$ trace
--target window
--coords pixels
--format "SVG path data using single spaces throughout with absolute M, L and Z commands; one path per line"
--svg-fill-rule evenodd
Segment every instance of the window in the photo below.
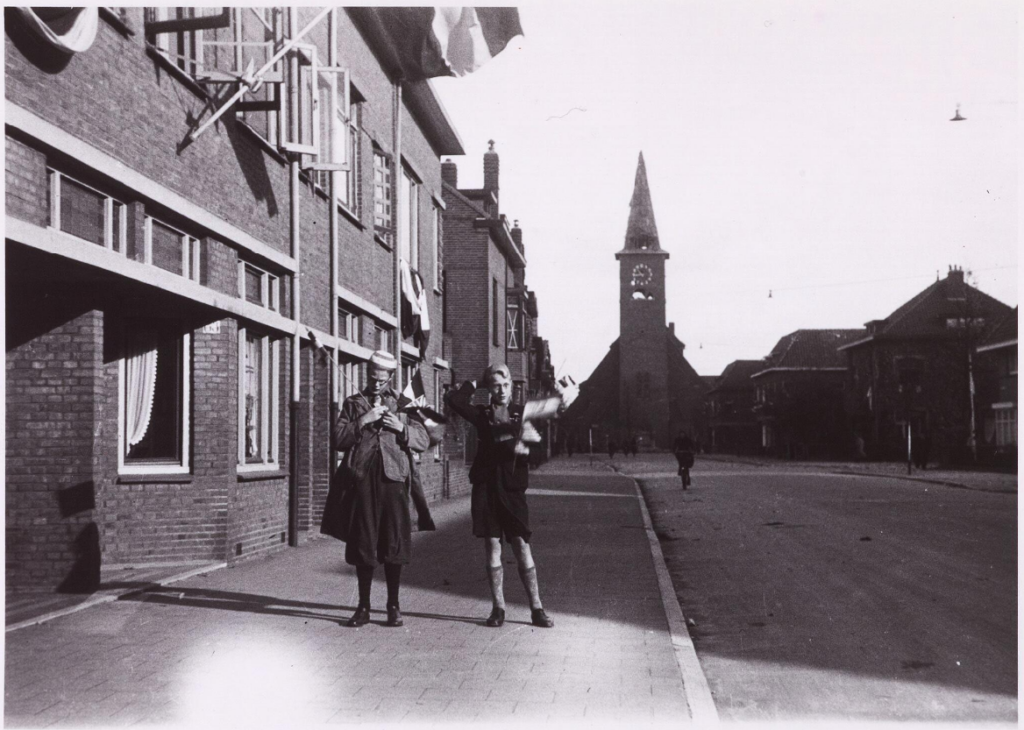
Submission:
M 238 461 L 240 471 L 276 467 L 278 462 L 279 344 L 268 337 L 243 328 L 239 330 L 239 443 Z
M 946 329 L 984 328 L 985 322 L 985 318 L 981 317 L 952 317 L 946 319 Z
M 496 347 L 499 345 L 499 337 L 498 333 L 499 317 L 498 292 L 498 284 L 497 279 L 492 279 L 492 320 L 491 324 L 492 332 L 492 345 Z
M 442 398 L 442 394 L 444 387 L 442 383 L 443 373 L 440 369 L 434 367 L 433 374 L 433 409 L 439 414 L 443 413 Z M 441 446 L 439 441 L 433 448 L 433 454 L 435 461 L 441 461 Z
M 399 202 L 398 231 L 400 250 L 400 256 L 407 262 L 412 270 L 419 271 L 419 242 L 418 199 L 419 185 L 410 172 L 403 167 L 399 191 Z
M 249 302 L 269 309 L 273 311 L 280 311 L 280 278 L 250 263 L 238 260 L 239 282 L 239 297 Z
M 340 339 L 352 342 L 361 345 L 362 339 L 361 317 L 357 314 L 353 313 L 341 306 L 338 306 L 338 335 Z
M 507 347 L 511 350 L 519 350 L 524 349 L 525 335 L 524 327 L 525 323 L 525 318 L 517 303 L 512 303 L 507 306 Z
M 198 240 L 151 217 L 147 216 L 145 220 L 145 236 L 143 252 L 143 262 L 199 282 L 200 277 L 200 245 Z
M 350 101 L 352 93 L 346 93 L 346 89 L 338 88 L 337 105 L 334 109 L 335 121 L 333 132 L 330 124 L 331 104 L 330 81 L 321 74 L 320 91 L 320 157 L 324 162 L 347 163 L 349 169 L 338 173 L 335 194 L 336 201 L 358 218 L 359 142 L 358 120 L 359 104 Z M 314 173 L 315 184 L 325 191 L 329 191 L 331 171 L 319 170 Z M 348 82 L 338 78 L 339 87 Z
M 362 388 L 361 381 L 361 375 L 362 365 L 359 361 L 343 357 L 339 360 L 338 367 L 338 376 L 336 382 L 338 389 L 338 399 L 341 403 L 347 398 L 359 392 Z
M 130 320 L 125 324 L 123 356 L 119 362 L 119 472 L 124 473 L 187 473 L 189 469 L 189 406 L 191 386 L 190 365 L 190 335 L 179 333 L 172 322 L 156 320 Z
M 389 159 L 380 148 L 375 146 L 373 152 L 374 175 L 373 180 L 374 216 L 374 231 L 382 239 L 390 245 L 392 241 L 392 202 L 391 179 L 391 164 Z
M 1014 446 L 1017 442 L 1017 429 L 1016 406 L 1012 404 L 995 404 L 994 408 L 996 428 L 995 437 L 997 446 Z
M 374 323 L 374 335 L 373 346 L 375 350 L 392 352 L 392 330 L 385 328 L 378 323 Z
M 443 220 L 441 209 L 435 205 L 433 208 L 432 225 L 432 239 L 434 259 L 434 288 L 437 293 L 440 293 L 442 289 L 443 271 L 443 243 L 442 239 L 443 227 L 442 228 Z
M 636 372 L 635 379 L 635 395 L 642 398 L 648 398 L 651 394 L 651 380 L 650 373 L 646 371 Z
M 127 250 L 127 220 L 125 204 L 99 191 L 51 169 L 49 173 L 50 185 L 50 226 L 83 240 L 125 254 Z

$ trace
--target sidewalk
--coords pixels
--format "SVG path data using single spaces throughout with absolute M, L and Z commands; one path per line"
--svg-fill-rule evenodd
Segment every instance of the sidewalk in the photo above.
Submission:
M 512 556 L 506 553 L 505 579 L 508 619 L 500 630 L 484 626 L 490 605 L 481 541 L 471 536 L 468 497 L 434 506 L 438 532 L 414 534 L 413 562 L 403 576 L 402 603 L 406 626 L 392 630 L 384 626 L 382 574 L 374 584 L 372 624 L 355 630 L 338 625 L 356 605 L 355 570 L 344 564 L 342 544 L 326 538 L 261 559 L 176 582 L 6 634 L 5 723 L 8 727 L 177 724 L 260 726 L 378 722 L 429 723 L 465 720 L 512 723 L 544 721 L 590 723 L 596 720 L 687 721 L 691 714 L 675 646 L 689 639 L 670 632 L 642 508 L 633 480 L 609 473 L 605 466 L 580 468 L 557 461 L 531 475 L 532 540 L 545 606 L 557 625 L 549 630 L 534 628 Z

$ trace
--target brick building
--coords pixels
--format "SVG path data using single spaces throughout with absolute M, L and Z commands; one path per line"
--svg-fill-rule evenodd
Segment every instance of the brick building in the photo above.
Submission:
M 760 453 L 761 437 L 759 425 L 754 413 L 756 398 L 756 386 L 751 376 L 765 367 L 762 360 L 738 360 L 728 364 L 707 394 L 709 430 L 707 447 L 714 453 L 748 455 Z
M 947 463 L 973 460 L 972 438 L 978 438 L 981 425 L 971 394 L 975 387 L 972 363 L 975 348 L 982 344 L 984 335 L 995 323 L 1010 314 L 1012 309 L 965 282 L 962 269 L 951 268 L 946 278 L 936 281 L 884 319 L 867 322 L 865 335 L 839 348 L 848 362 L 846 409 L 855 432 L 864 440 L 868 458 L 902 459 L 906 457 L 906 427 L 910 425 L 912 442 L 915 434 L 926 436 L 931 460 Z
M 994 324 L 976 349 L 975 364 L 977 376 L 976 400 L 977 418 L 980 425 L 978 451 L 979 459 L 986 462 L 1017 469 L 1017 423 L 1018 419 L 1017 378 L 1018 352 L 1017 343 L 1018 311 L 1016 307 Z
M 440 154 L 463 154 L 458 137 L 428 83 L 400 83 L 399 61 L 374 9 L 290 8 L 103 8 L 92 46 L 73 55 L 50 49 L 9 11 L 5 55 L 7 361 L 6 498 L 7 585 L 88 590 L 98 582 L 100 568 L 236 561 L 315 536 L 335 456 L 329 448 L 330 412 L 339 400 L 363 384 L 365 359 L 378 347 L 400 354 L 406 371 L 421 367 L 428 397 L 437 402 L 450 374 L 444 340 L 437 332 L 424 350 L 397 335 L 400 257 L 421 277 L 431 322 L 443 320 Z M 313 28 L 269 72 L 262 86 L 194 139 L 188 138 L 249 69 L 260 66 L 310 24 Z M 428 498 L 449 494 L 443 449 L 420 460 Z M 327 350 L 312 347 L 311 332 Z
M 574 424 L 578 449 L 589 442 L 591 429 L 597 428 L 593 446 L 603 448 L 609 438 L 621 445 L 635 435 L 643 445 L 668 449 L 678 431 L 688 431 L 693 437 L 705 432 L 703 400 L 707 389 L 705 381 L 693 370 L 684 355 L 685 346 L 676 336 L 672 322 L 666 328 L 666 297 L 665 262 L 670 254 L 660 247 L 642 152 L 639 156 L 624 245 L 615 255 L 620 267 L 620 335 L 591 375 L 580 387 L 580 395 L 567 412 L 565 420 Z
M 863 337 L 865 330 L 798 330 L 783 337 L 750 377 L 756 387 L 754 412 L 761 432 L 761 450 L 764 455 L 793 459 L 824 458 L 844 458 L 854 455 L 854 437 L 844 410 L 844 393 L 847 365 L 838 348 Z
M 536 296 L 525 283 L 526 262 L 522 231 L 517 220 L 512 227 L 500 208 L 500 159 L 492 141 L 483 158 L 483 188 L 459 188 L 457 164 L 449 160 L 442 164 L 446 263 L 445 272 L 446 310 L 444 320 L 445 339 L 452 342 L 451 363 L 455 380 L 479 379 L 488 364 L 507 363 L 513 378 L 513 402 L 522 403 L 528 398 L 550 390 L 550 358 L 546 343 L 537 332 L 538 312 Z M 474 457 L 475 441 L 471 427 L 457 419 L 458 427 L 448 429 L 447 449 L 454 459 L 461 453 L 465 465 Z M 450 470 L 451 481 L 467 479 L 466 468 Z M 482 403 L 488 398 L 481 382 L 475 397 Z M 548 450 L 547 444 L 534 449 L 535 455 Z

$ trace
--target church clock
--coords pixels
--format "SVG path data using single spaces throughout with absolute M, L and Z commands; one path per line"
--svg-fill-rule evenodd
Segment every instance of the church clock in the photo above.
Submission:
M 646 286 L 652 281 L 653 275 L 649 266 L 641 263 L 633 267 L 632 272 L 632 285 L 637 286 Z

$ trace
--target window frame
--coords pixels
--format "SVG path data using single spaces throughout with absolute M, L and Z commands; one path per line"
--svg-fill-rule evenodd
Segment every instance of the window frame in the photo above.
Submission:
M 517 351 L 525 350 L 525 341 L 526 337 L 524 316 L 524 312 L 517 302 L 507 302 L 506 307 L 506 345 L 507 349 Z
M 432 206 L 433 217 L 432 226 L 434 265 L 433 269 L 434 281 L 433 287 L 436 294 L 440 295 L 442 292 L 443 268 L 442 256 L 443 252 L 443 222 L 442 209 L 435 202 Z
M 238 269 L 238 294 L 239 298 L 252 304 L 246 297 L 246 274 L 247 268 L 261 275 L 261 301 L 260 305 L 272 311 L 280 313 L 281 296 L 280 298 L 281 277 L 245 259 L 239 258 L 237 263 Z
M 444 413 L 442 395 L 443 385 L 442 381 L 444 372 L 441 368 L 433 367 L 433 381 L 434 391 L 433 406 L 435 411 L 439 414 Z M 434 445 L 432 450 L 435 462 L 442 462 L 441 449 L 441 443 L 440 441 Z
M 419 205 L 421 181 L 407 164 L 403 163 L 399 182 L 398 199 L 398 241 L 400 256 L 407 261 L 410 270 L 419 272 L 420 266 Z
M 238 364 L 237 369 L 238 389 L 237 461 L 236 466 L 238 474 L 265 471 L 275 471 L 280 469 L 280 339 L 274 338 L 258 329 L 238 327 Z M 260 414 L 263 426 L 261 430 L 260 461 L 249 461 L 245 451 L 245 355 L 247 340 L 250 332 L 255 339 L 260 340 L 261 359 L 268 367 L 263 368 L 261 380 L 261 391 Z
M 152 245 L 152 226 L 154 221 L 160 225 L 178 234 L 182 239 L 181 271 L 177 273 L 184 278 L 199 283 L 201 274 L 201 244 L 199 238 L 192 236 L 169 224 L 165 221 L 147 213 L 144 218 L 144 231 L 143 262 L 154 267 Z M 164 271 L 168 271 L 161 267 L 157 267 Z
M 492 278 L 492 310 L 491 315 L 492 337 L 492 347 L 499 347 L 500 343 L 498 330 L 499 326 L 499 321 L 498 282 L 497 278 Z
M 126 398 L 127 392 L 125 358 L 123 354 L 118 360 L 118 475 L 172 475 L 189 474 L 191 470 L 191 430 L 192 426 L 190 416 L 192 388 L 191 345 L 191 332 L 183 332 L 179 342 L 181 361 L 181 401 L 179 405 L 181 414 L 179 427 L 181 431 L 181 457 L 177 463 L 165 462 L 128 462 L 126 451 Z M 131 320 L 122 326 L 122 339 L 129 325 L 138 321 Z
M 127 204 L 93 186 L 83 182 L 76 177 L 62 172 L 52 167 L 47 167 L 49 187 L 49 222 L 48 227 L 76 239 L 95 246 L 100 244 L 78 236 L 62 228 L 61 204 L 62 200 L 61 183 L 66 179 L 104 198 L 104 240 L 102 247 L 126 256 L 128 247 Z M 115 236 L 113 216 L 116 205 L 118 210 L 118 229 Z
M 393 162 L 391 156 L 384 152 L 380 146 L 374 143 L 372 152 L 373 158 L 373 233 L 389 247 L 394 245 L 393 229 L 395 212 L 395 202 L 393 198 Z M 378 181 L 378 171 L 382 179 Z

